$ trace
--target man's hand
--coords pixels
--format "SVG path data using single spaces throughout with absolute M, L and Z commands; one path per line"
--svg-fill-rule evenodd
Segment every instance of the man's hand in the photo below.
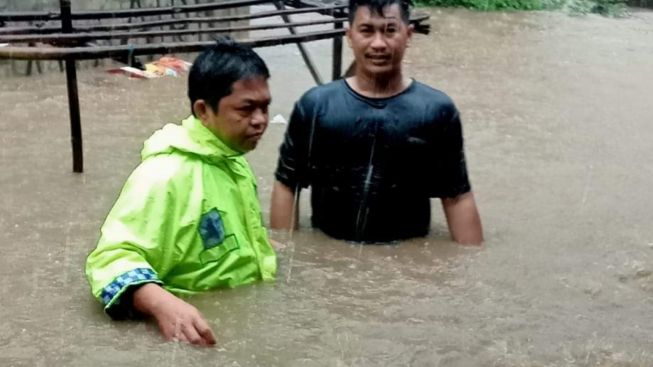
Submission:
M 270 227 L 273 229 L 298 229 L 299 205 L 298 201 L 299 195 L 297 195 L 297 199 L 294 191 L 279 181 L 275 181 L 273 187 L 271 199 L 270 218 Z
M 450 233 L 454 241 L 461 244 L 467 244 L 480 245 L 483 241 L 482 225 L 472 191 L 461 195 L 454 198 L 443 198 L 442 201 L 443 208 L 447 221 Z
M 207 346 L 216 344 L 214 335 L 209 326 L 202 316 L 196 308 L 165 290 L 158 285 L 153 283 L 148 283 L 136 290 L 133 295 L 133 304 L 136 311 L 155 318 L 161 332 L 167 340 L 184 341 L 196 345 Z
M 269 241 L 274 250 L 278 251 L 286 248 L 286 244 L 272 239 L 270 237 Z

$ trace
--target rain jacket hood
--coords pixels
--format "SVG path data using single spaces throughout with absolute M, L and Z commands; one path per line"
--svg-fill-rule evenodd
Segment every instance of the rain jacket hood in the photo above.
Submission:
M 190 115 L 187 119 L 183 120 L 181 125 L 175 124 L 168 124 L 156 132 L 144 143 L 144 147 L 141 153 L 142 160 L 160 154 L 181 153 L 195 155 L 208 163 L 217 164 L 226 159 L 242 156 L 242 154 L 234 150 L 215 136 L 212 132 L 205 127 L 200 120 Z

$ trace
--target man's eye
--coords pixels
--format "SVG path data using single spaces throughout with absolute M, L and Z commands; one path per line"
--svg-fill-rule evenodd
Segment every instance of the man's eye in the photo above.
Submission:
M 392 34 L 397 32 L 395 31 L 397 31 L 395 27 L 389 27 L 387 28 L 386 29 L 386 33 Z

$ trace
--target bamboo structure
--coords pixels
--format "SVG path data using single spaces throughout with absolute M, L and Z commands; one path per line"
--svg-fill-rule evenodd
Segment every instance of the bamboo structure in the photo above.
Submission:
M 206 23 L 216 23 L 248 20 L 273 17 L 287 15 L 292 15 L 310 13 L 319 13 L 325 15 L 330 15 L 336 12 L 343 12 L 347 5 L 338 5 L 334 6 L 326 6 L 318 10 L 313 8 L 288 9 L 283 11 L 263 11 L 241 15 L 235 15 L 215 17 L 194 17 L 134 23 L 121 23 L 106 25 L 75 26 L 75 30 L 79 32 L 108 31 L 137 29 L 175 25 L 195 24 Z M 46 26 L 36 27 L 32 26 L 30 27 L 14 27 L 0 28 L 0 35 L 17 34 L 43 34 L 56 33 L 61 31 L 61 26 Z
M 28 34 L 24 35 L 0 35 L 0 43 L 28 43 L 33 42 L 46 43 L 60 45 L 76 45 L 99 40 L 129 39 L 166 36 L 193 35 L 208 33 L 226 33 L 238 31 L 267 30 L 283 28 L 288 28 L 287 24 L 266 24 L 262 25 L 241 27 L 228 27 L 159 31 L 129 32 L 104 32 L 82 33 L 55 33 L 42 35 L 40 34 L 33 35 Z M 300 27 L 338 23 L 342 23 L 347 18 L 333 18 L 331 19 L 326 19 L 291 23 L 293 24 L 291 33 L 296 35 L 295 28 Z
M 83 172 L 83 151 L 81 121 L 76 71 L 76 61 L 110 58 L 132 61 L 136 56 L 199 52 L 215 43 L 203 39 L 203 35 L 230 34 L 236 32 L 287 29 L 290 34 L 250 38 L 235 38 L 238 42 L 255 47 L 267 47 L 289 44 L 296 44 L 305 63 L 315 82 L 322 85 L 323 80 L 303 43 L 333 38 L 332 79 L 339 79 L 342 75 L 342 39 L 345 29 L 347 3 L 340 1 L 330 4 L 317 0 L 229 0 L 190 5 L 185 0 L 182 5 L 178 5 L 147 8 L 136 8 L 108 11 L 71 11 L 71 0 L 60 0 L 60 12 L 0 12 L 0 43 L 10 44 L 0 48 L 0 59 L 27 60 L 30 71 L 34 61 L 40 71 L 39 60 L 57 60 L 65 65 L 71 127 L 71 138 L 74 172 Z M 254 5 L 272 5 L 276 9 L 244 14 L 221 16 L 200 16 L 200 13 L 253 6 Z M 417 33 L 428 33 L 427 15 L 416 15 L 410 19 Z M 241 26 L 215 26 L 215 24 L 253 19 L 266 19 L 266 24 Z M 316 13 L 326 17 L 313 20 L 293 22 L 290 15 Z M 331 29 L 303 31 L 299 29 L 319 25 L 332 25 Z M 184 40 L 193 35 L 196 40 Z M 165 37 L 173 40 L 166 42 Z

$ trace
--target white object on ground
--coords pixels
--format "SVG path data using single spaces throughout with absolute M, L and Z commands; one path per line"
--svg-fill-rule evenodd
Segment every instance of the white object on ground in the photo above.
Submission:
M 270 123 L 275 124 L 286 124 L 288 123 L 286 119 L 280 114 L 278 114 L 274 116 L 270 122 Z

